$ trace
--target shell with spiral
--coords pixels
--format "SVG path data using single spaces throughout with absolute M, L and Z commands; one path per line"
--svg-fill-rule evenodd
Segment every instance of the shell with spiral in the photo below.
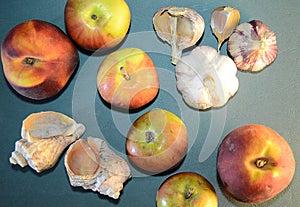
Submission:
M 13 151 L 9 160 L 11 164 L 17 164 L 23 167 L 28 165 L 38 173 L 51 168 L 54 166 L 65 149 L 68 146 L 77 139 L 80 138 L 85 131 L 84 125 L 76 123 L 73 119 L 59 112 L 48 111 L 42 112 L 30 114 L 22 123 L 21 134 L 22 138 L 15 143 L 15 150 Z

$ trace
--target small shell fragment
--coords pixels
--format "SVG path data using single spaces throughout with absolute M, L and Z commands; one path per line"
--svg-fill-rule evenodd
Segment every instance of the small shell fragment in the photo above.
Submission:
M 112 150 L 105 141 L 99 138 L 88 137 L 87 139 L 80 139 L 73 143 L 69 148 L 65 156 L 64 164 L 69 178 L 70 184 L 75 187 L 80 186 L 86 189 L 90 189 L 99 192 L 100 194 L 107 195 L 115 199 L 118 199 L 120 195 L 120 191 L 123 189 L 123 185 L 131 176 L 131 172 L 129 167 L 126 161 Z
M 30 114 L 22 123 L 21 134 L 22 138 L 15 143 L 15 151 L 13 151 L 9 160 L 11 164 L 17 164 L 23 167 L 28 165 L 37 172 L 39 173 L 54 166 L 66 147 L 77 139 L 81 137 L 85 130 L 84 125 L 78 124 L 71 118 L 61 113 L 50 111 L 42 112 Z
M 274 61 L 277 55 L 278 50 L 276 42 L 276 37 L 275 33 L 268 28 L 262 21 L 256 20 L 252 20 L 252 21 L 240 24 L 235 30 L 233 34 L 230 36 L 228 44 L 228 51 L 231 56 L 236 64 L 238 69 L 247 71 L 254 72 L 260 71 L 270 64 Z

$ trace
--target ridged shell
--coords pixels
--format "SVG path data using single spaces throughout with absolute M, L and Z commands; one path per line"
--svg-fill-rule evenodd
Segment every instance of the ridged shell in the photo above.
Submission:
M 64 161 L 66 170 L 69 177 L 70 184 L 75 187 L 80 186 L 86 189 L 90 189 L 99 192 L 100 194 L 107 195 L 115 199 L 118 199 L 120 195 L 120 191 L 123 189 L 123 185 L 131 176 L 131 172 L 129 167 L 126 161 L 112 150 L 105 141 L 99 138 L 88 137 L 87 139 L 80 139 L 73 143 L 69 148 L 65 156 L 65 160 Z
M 21 134 L 22 138 L 15 143 L 15 151 L 12 152 L 10 159 L 10 163 L 20 165 L 22 168 L 28 165 L 35 170 L 39 172 L 49 169 L 55 165 L 65 148 L 77 139 L 81 137 L 85 130 L 84 125 L 78 124 L 71 118 L 59 112 L 48 111 L 42 112 L 30 114 L 22 123 Z

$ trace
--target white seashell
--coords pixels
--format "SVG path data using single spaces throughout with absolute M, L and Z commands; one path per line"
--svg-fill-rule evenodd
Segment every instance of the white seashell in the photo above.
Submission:
M 131 176 L 131 172 L 129 167 L 127 163 L 123 158 L 119 156 L 114 152 L 110 148 L 105 141 L 99 138 L 88 137 L 86 140 L 82 139 L 78 140 L 70 146 L 65 156 L 65 161 L 64 161 L 67 173 L 69 177 L 70 184 L 75 187 L 80 186 L 86 189 L 90 189 L 99 192 L 100 194 L 107 195 L 115 199 L 118 199 L 120 195 L 120 191 L 124 188 L 123 187 L 124 182 L 128 180 Z
M 9 160 L 13 164 L 17 164 L 23 167 L 28 165 L 35 170 L 39 172 L 49 169 L 55 165 L 65 148 L 77 139 L 81 137 L 85 130 L 84 125 L 78 124 L 72 119 L 65 115 L 57 112 L 49 111 L 44 112 L 34 113 L 28 116 L 22 123 L 21 136 L 22 138 L 15 143 L 15 151 L 13 151 Z

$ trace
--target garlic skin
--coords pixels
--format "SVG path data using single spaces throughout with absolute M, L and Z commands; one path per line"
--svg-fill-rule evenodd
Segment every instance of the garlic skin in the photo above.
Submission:
M 256 20 L 252 20 L 252 21 L 240 24 L 236 29 L 229 39 L 228 46 L 228 51 L 231 56 L 236 64 L 238 69 L 253 72 L 257 72 L 262 70 L 274 61 L 277 55 L 278 50 L 276 41 L 276 37 L 275 33 L 268 28 L 262 21 Z
M 172 49 L 172 62 L 175 66 L 182 54 L 182 50 L 192 46 L 196 44 L 203 34 L 205 26 L 204 20 L 201 15 L 197 13 L 194 9 L 180 7 L 170 6 L 159 9 L 154 15 L 153 18 L 153 22 L 154 28 L 159 38 L 171 45 Z
M 235 8 L 230 6 L 224 6 L 216 8 L 213 12 L 212 11 L 210 22 L 211 28 L 218 41 L 218 51 L 219 51 L 223 42 L 233 33 L 234 29 L 238 26 L 240 19 L 240 15 L 239 10 Z
M 202 110 L 210 108 L 221 107 L 226 104 L 230 97 L 231 97 L 238 91 L 239 83 L 237 76 L 236 77 L 237 70 L 236 66 L 232 59 L 227 56 L 221 55 L 213 48 L 208 46 L 199 46 L 192 50 L 190 54 L 181 58 L 181 59 L 176 66 L 177 87 L 186 103 L 193 108 Z

